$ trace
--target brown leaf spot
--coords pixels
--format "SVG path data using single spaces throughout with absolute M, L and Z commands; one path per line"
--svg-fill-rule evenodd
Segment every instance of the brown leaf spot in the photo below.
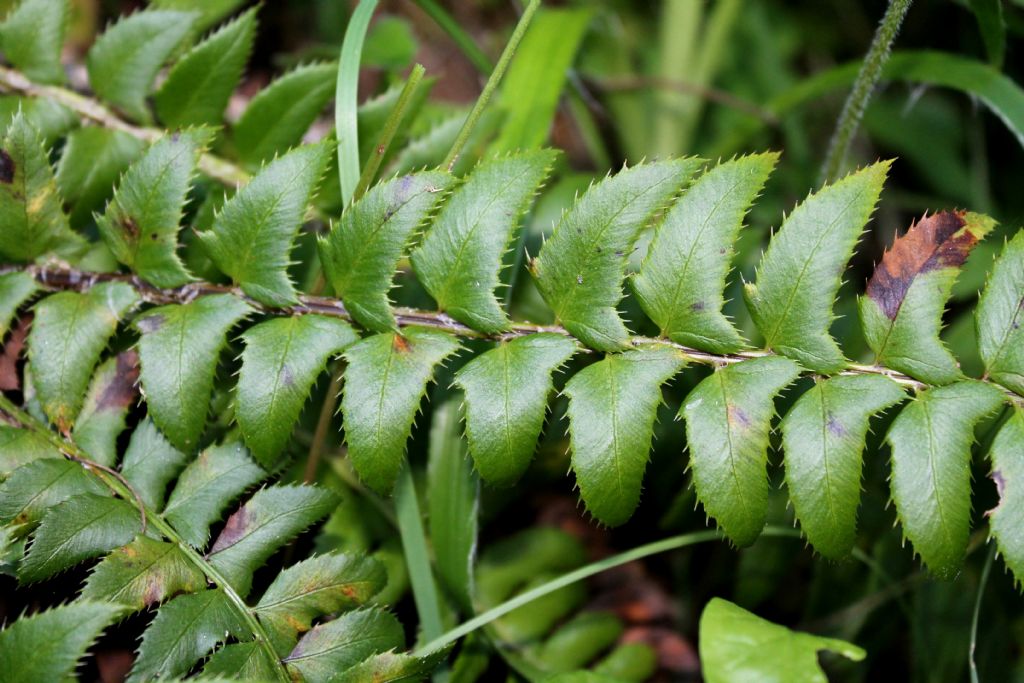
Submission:
M 115 411 L 129 407 L 136 400 L 136 386 L 139 375 L 138 353 L 134 350 L 128 350 L 118 355 L 116 361 L 116 373 L 111 382 L 105 386 L 99 397 L 97 406 L 98 410 Z
M 738 428 L 745 429 L 750 427 L 751 423 L 750 419 L 742 409 L 736 405 L 732 404 L 727 404 L 727 419 L 731 426 Z
M 15 163 L 12 158 L 6 150 L 0 149 L 0 183 L 7 184 L 13 183 L 16 167 Z
M 208 554 L 213 555 L 219 551 L 231 546 L 240 541 L 249 532 L 250 513 L 247 508 L 243 507 L 229 517 L 222 531 Z
M 411 347 L 408 340 L 400 334 L 395 334 L 393 338 L 393 348 L 396 352 L 403 353 L 408 353 Z
M 20 389 L 21 383 L 17 365 L 22 353 L 25 343 L 32 316 L 26 315 L 19 319 L 13 328 L 7 341 L 0 353 L 0 390 L 7 391 L 16 391 Z
M 705 304 L 703 301 L 693 302 L 690 307 L 691 311 L 696 312 L 701 312 L 705 310 Z
M 138 239 L 140 232 L 137 223 L 131 216 L 125 216 L 121 218 L 120 222 L 126 233 L 133 239 Z
M 828 430 L 834 437 L 842 437 L 846 435 L 846 430 L 843 424 L 837 420 L 831 412 L 827 413 L 826 426 Z

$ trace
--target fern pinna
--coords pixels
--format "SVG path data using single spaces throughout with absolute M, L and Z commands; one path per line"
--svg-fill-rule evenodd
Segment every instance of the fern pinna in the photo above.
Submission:
M 402 472 L 407 440 L 429 385 L 446 360 L 463 357 L 451 383 L 463 395 L 464 441 L 482 479 L 508 486 L 524 475 L 541 436 L 556 378 L 562 384 L 573 474 L 586 510 L 601 524 L 628 521 L 639 502 L 663 387 L 691 366 L 709 366 L 678 408 L 696 498 L 725 535 L 738 546 L 754 543 L 766 525 L 769 451 L 779 394 L 802 391 L 778 424 L 788 494 L 806 539 L 826 558 L 844 558 L 855 545 L 863 450 L 872 418 L 884 411 L 897 413 L 884 437 L 891 450 L 891 495 L 905 535 L 930 571 L 942 577 L 957 573 L 971 533 L 971 448 L 978 423 L 998 420 L 988 454 L 1002 503 L 988 513 L 992 535 L 1011 572 L 1024 577 L 1024 231 L 1006 242 L 980 298 L 975 319 L 984 377 L 966 378 L 939 338 L 942 316 L 960 266 L 994 223 L 982 214 L 949 210 L 924 216 L 891 246 L 858 301 L 863 333 L 874 359 L 869 366 L 850 362 L 829 332 L 844 272 L 880 198 L 889 162 L 868 166 L 808 196 L 780 223 L 743 294 L 759 349 L 723 313 L 735 242 L 779 155 L 755 154 L 717 163 L 695 158 L 653 160 L 624 169 L 592 185 L 565 211 L 545 244 L 523 264 L 557 322 L 542 326 L 510 319 L 501 293 L 520 244 L 518 223 L 558 160 L 552 149 L 492 156 L 462 174 L 439 166 L 449 121 L 385 159 L 390 175 L 341 208 L 331 141 L 300 145 L 304 133 L 334 93 L 334 64 L 297 66 L 254 97 L 229 133 L 216 129 L 255 39 L 255 10 L 243 13 L 186 50 L 216 18 L 156 8 L 138 12 L 110 26 L 87 56 L 90 84 L 102 104 L 59 87 L 62 24 L 47 0 L 24 0 L 0 28 L 5 55 L 19 71 L 0 71 L 11 105 L 0 151 L 0 331 L 16 354 L 30 319 L 23 370 L 0 404 L 0 555 L 5 570 L 27 585 L 96 560 L 76 600 L 15 621 L 0 633 L 0 669 L 23 681 L 63 677 L 104 628 L 138 610 L 159 607 L 141 639 L 131 678 L 240 675 L 257 680 L 390 680 L 426 677 L 443 654 L 405 655 L 405 633 L 377 595 L 388 581 L 381 561 L 335 550 L 293 563 L 253 596 L 254 574 L 277 550 L 337 509 L 337 495 L 327 487 L 281 483 L 294 426 L 327 365 L 343 366 L 340 410 L 348 459 L 362 483 L 385 495 Z M 360 109 L 361 140 L 374 140 L 399 93 L 393 89 Z M 620 305 L 628 291 L 660 334 L 634 335 Z M 388 298 L 397 276 L 436 305 L 395 307 Z M 319 256 L 320 278 L 294 269 L 296 249 Z M 301 229 L 308 217 L 335 217 L 314 243 Z M 482 585 L 477 596 L 485 606 L 507 597 L 507 587 Z M 16 30 L 35 16 L 55 23 L 32 34 Z M 208 152 L 235 146 L 240 166 Z M 651 232 L 641 260 L 629 266 L 642 237 Z M 305 293 L 326 285 L 338 298 Z M 174 61 L 155 93 L 156 74 Z

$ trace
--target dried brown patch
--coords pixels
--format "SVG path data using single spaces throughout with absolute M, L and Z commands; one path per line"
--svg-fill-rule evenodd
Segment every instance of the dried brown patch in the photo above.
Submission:
M 395 334 L 393 338 L 393 346 L 394 350 L 400 353 L 408 353 L 411 347 L 408 340 L 400 334 Z
M 223 529 L 209 553 L 209 555 L 213 555 L 219 551 L 231 546 L 240 541 L 249 532 L 250 516 L 249 510 L 243 507 L 229 517 Z
M 114 378 L 104 388 L 98 399 L 97 410 L 114 411 L 125 409 L 133 404 L 137 396 L 137 383 L 139 376 L 139 361 L 137 351 L 129 350 L 118 355 L 116 359 L 116 370 Z
M 121 225 L 129 236 L 133 239 L 138 239 L 140 231 L 136 221 L 131 216 L 123 216 L 120 221 Z
M 21 379 L 18 370 L 18 365 L 26 340 L 32 317 L 30 313 L 18 319 L 0 353 L 0 391 L 16 391 L 21 389 Z
M 12 158 L 6 150 L 0 149 L 0 183 L 9 184 L 13 182 L 16 169 L 16 164 Z

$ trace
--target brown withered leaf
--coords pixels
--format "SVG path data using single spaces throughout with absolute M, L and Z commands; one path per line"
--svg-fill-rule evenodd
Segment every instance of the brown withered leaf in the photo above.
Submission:
M 22 354 L 32 318 L 30 314 L 18 319 L 0 353 L 0 391 L 18 391 L 21 387 L 21 379 L 18 371 L 17 364 Z

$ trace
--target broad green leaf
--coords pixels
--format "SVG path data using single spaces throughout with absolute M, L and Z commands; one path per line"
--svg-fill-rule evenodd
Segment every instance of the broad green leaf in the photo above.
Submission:
M 1019 230 L 1012 240 L 1007 243 L 992 270 L 990 278 L 977 306 L 977 327 L 978 347 L 985 364 L 986 373 L 991 379 L 1024 396 L 1024 230 Z
M 593 673 L 598 675 L 608 677 L 616 681 L 625 681 L 633 683 L 640 683 L 651 679 L 658 668 L 657 654 L 650 644 L 642 642 L 627 642 L 617 646 L 605 657 L 593 667 Z
M 999 504 L 988 513 L 991 534 L 1005 563 L 1011 569 L 1018 587 L 1024 580 L 1024 485 L 1024 409 L 1016 406 L 1010 419 L 1002 426 L 993 443 L 989 455 L 992 466 L 991 478 L 995 481 L 999 496 Z
M 659 327 L 662 335 L 680 344 L 720 353 L 736 352 L 744 345 L 743 339 L 722 311 L 727 276 L 734 253 L 733 248 L 746 214 L 778 160 L 778 153 L 767 153 L 743 157 L 723 163 L 708 171 L 692 184 L 669 211 L 656 231 L 639 272 L 631 281 L 634 291 L 643 310 Z
M 138 296 L 130 285 L 123 283 L 101 283 L 82 293 L 67 291 L 51 295 L 34 306 L 35 317 L 28 339 L 29 357 L 33 367 L 33 383 L 44 412 L 60 430 L 69 431 L 81 409 L 87 386 L 102 352 L 117 328 L 118 322 L 138 301 Z
M 14 470 L 28 463 L 47 458 L 63 458 L 61 452 L 49 441 L 40 435 L 26 429 L 13 427 L 0 423 L 0 479 L 7 478 Z
M 120 606 L 104 602 L 80 601 L 52 608 L 46 611 L 12 620 L 0 634 L 0 669 L 8 681 L 58 681 L 71 680 L 78 661 L 101 633 L 123 611 Z
M 852 550 L 856 535 L 857 511 L 860 502 L 862 459 L 870 417 L 904 399 L 904 391 L 893 381 L 881 375 L 836 376 L 820 382 L 801 396 L 781 422 L 787 488 L 800 526 L 816 550 L 830 559 L 844 559 Z
M 24 272 L 11 272 L 0 276 L 0 341 L 4 338 L 10 330 L 16 314 L 21 307 L 38 291 L 39 287 L 32 275 Z
M 226 342 L 226 333 L 252 309 L 239 298 L 225 294 L 203 297 L 187 304 L 173 304 L 151 309 L 133 323 L 142 335 L 138 345 L 141 367 L 140 378 L 151 418 L 173 445 L 184 452 L 194 452 L 204 428 L 219 356 Z
M 449 649 L 443 649 L 438 652 L 422 657 L 392 651 L 375 654 L 345 672 L 346 683 L 402 683 L 407 681 L 411 683 L 428 680 L 448 655 Z
M 97 370 L 87 393 L 84 404 L 75 421 L 72 437 L 76 444 L 88 454 L 91 460 L 107 467 L 113 467 L 117 461 L 117 438 L 126 427 L 126 419 L 129 409 L 138 401 L 139 395 L 137 387 L 138 373 L 138 354 L 133 350 L 128 350 L 104 361 Z
M 495 295 L 504 256 L 513 239 L 518 221 L 549 172 L 555 156 L 549 149 L 500 157 L 481 163 L 444 203 L 431 228 L 411 257 L 417 276 L 442 311 L 475 329 L 494 334 L 509 327 L 508 317 Z
M 875 362 L 932 384 L 947 384 L 962 376 L 956 360 L 939 339 L 943 311 L 958 273 L 973 246 L 993 228 L 994 221 L 979 214 L 959 212 L 942 212 L 923 218 L 895 241 L 876 268 L 858 305 L 865 339 L 875 354 Z
M 0 153 L 0 254 L 19 261 L 29 261 L 52 249 L 77 248 L 84 243 L 80 236 L 70 230 L 43 140 L 36 128 L 20 113 L 15 116 L 7 130 Z
M 247 595 L 251 588 L 253 574 L 279 548 L 311 525 L 328 515 L 338 503 L 337 495 L 327 489 L 308 486 L 287 486 L 281 485 L 258 491 L 236 512 L 229 517 L 223 529 L 207 555 L 207 559 L 241 596 Z
M 156 679 L 183 676 L 205 655 L 230 636 L 242 637 L 246 634 L 245 625 L 223 591 L 212 589 L 195 593 L 181 595 L 164 604 L 143 634 L 137 657 L 127 681 L 135 683 Z
M 163 516 L 190 545 L 197 548 L 205 546 L 208 540 L 210 526 L 221 517 L 222 511 L 245 490 L 262 480 L 267 474 L 251 461 L 240 441 L 207 448 L 185 468 L 170 496 Z
M 572 454 L 571 463 L 583 501 L 588 511 L 601 523 L 613 526 L 627 521 L 639 503 L 643 476 L 650 450 L 657 410 L 662 401 L 661 386 L 681 370 L 686 362 L 679 351 L 664 345 L 653 345 L 608 356 L 580 371 L 567 382 L 563 393 L 569 397 L 568 416 Z
M 537 658 L 543 665 L 544 669 L 553 673 L 568 672 L 585 667 L 600 654 L 610 648 L 622 634 L 625 626 L 613 613 L 601 611 L 585 611 L 578 614 L 557 628 L 538 649 Z
M 90 85 L 98 97 L 120 109 L 133 119 L 146 121 L 150 118 L 145 101 L 159 70 L 191 33 L 197 17 L 196 13 L 165 10 L 144 10 L 121 18 L 100 35 L 89 51 L 86 60 Z
M 318 251 L 326 278 L 357 322 L 371 330 L 381 332 L 397 329 L 388 296 L 397 266 L 410 240 L 452 183 L 452 175 L 439 171 L 427 171 L 394 178 L 378 184 L 344 212 L 338 224 L 325 236 L 318 240 Z
M 147 281 L 157 286 L 166 288 L 180 286 L 192 279 L 177 254 L 179 228 L 186 200 L 199 158 L 211 136 L 210 130 L 194 129 L 166 135 L 156 142 L 124 173 L 103 215 L 96 218 L 99 232 L 117 259 Z
M 92 221 L 93 211 L 100 209 L 111 196 L 122 174 L 145 151 L 145 143 L 126 133 L 97 126 L 86 126 L 72 131 L 67 137 L 57 169 L 56 178 L 61 195 L 70 207 L 69 219 L 73 227 L 82 227 Z
M 998 69 L 1002 67 L 1005 52 L 1006 34 L 1006 27 L 1003 16 L 1002 0 L 968 0 L 968 4 L 975 16 L 985 47 L 990 63 Z
M 69 17 L 69 0 L 22 0 L 0 25 L 0 46 L 6 59 L 30 79 L 39 83 L 58 84 L 67 80 L 60 59 Z
M 845 641 L 793 631 L 763 619 L 726 600 L 714 597 L 706 606 L 700 618 L 699 649 L 703 676 L 708 683 L 827 683 L 827 678 L 818 661 L 818 651 L 830 650 L 854 661 L 861 661 L 867 655 L 863 649 Z
M 630 334 L 615 308 L 623 297 L 622 282 L 628 257 L 639 235 L 657 213 L 666 207 L 682 186 L 701 165 L 700 159 L 691 158 L 641 164 L 623 171 L 593 186 L 565 214 L 530 266 L 542 295 L 563 325 L 587 346 L 602 351 L 614 351 L 624 349 Z
M 95 476 L 89 474 L 81 464 L 64 458 L 43 458 L 29 463 L 17 469 L 0 486 L 0 525 L 23 525 L 26 530 L 39 521 L 49 509 L 79 493 L 105 494 L 109 492 Z
M 232 682 L 240 680 L 266 682 L 273 681 L 279 677 L 274 662 L 270 661 L 264 649 L 256 641 L 228 644 L 210 655 L 203 668 L 203 676 L 200 680 L 204 683 L 212 676 L 223 676 L 225 681 Z
M 478 565 L 476 579 L 477 597 L 482 607 L 491 608 L 508 599 L 531 579 L 542 573 L 556 572 L 562 574 L 585 563 L 587 558 L 586 551 L 578 539 L 557 527 L 547 526 L 534 526 L 508 537 L 486 548 Z
M 685 419 L 693 482 L 698 499 L 709 516 L 713 517 L 729 539 L 739 546 L 751 545 L 760 534 L 766 521 L 769 484 L 766 471 L 768 442 L 775 397 L 799 375 L 800 368 L 795 362 L 780 356 L 766 356 L 722 367 L 705 379 L 688 395 L 679 412 Z
M 196 30 L 203 31 L 216 24 L 222 19 L 229 15 L 245 3 L 245 0 L 150 0 L 150 6 L 156 9 L 175 10 L 199 13 L 196 22 Z
M 422 398 L 436 366 L 458 350 L 460 345 L 456 338 L 444 332 L 423 328 L 410 327 L 404 330 L 404 336 L 397 333 L 383 333 L 362 340 L 346 349 L 344 356 L 348 363 L 342 395 L 342 410 L 349 458 L 361 479 L 377 492 L 386 494 L 393 486 L 404 459 L 405 445 Z
M 333 63 L 303 65 L 279 77 L 254 96 L 233 129 L 235 145 L 243 161 L 252 166 L 256 166 L 297 144 L 314 121 L 334 96 L 337 65 Z
M 189 51 L 175 64 L 154 97 L 155 109 L 162 122 L 172 128 L 203 124 L 218 125 L 223 121 L 223 114 L 232 93 L 238 84 L 252 49 L 256 31 L 256 8 L 252 8 L 219 29 Z
M 205 575 L 194 565 L 177 545 L 140 535 L 128 545 L 118 548 L 104 558 L 91 572 L 82 590 L 82 598 L 106 600 L 124 605 L 134 611 L 139 611 L 179 593 L 191 593 L 199 591 L 206 587 Z
M 271 467 L 286 445 L 293 428 L 318 376 L 322 373 L 328 360 L 358 338 L 350 325 L 340 319 L 317 315 L 301 315 L 271 319 L 250 328 L 242 336 L 245 342 L 237 387 L 237 404 L 235 414 L 244 440 L 255 460 L 266 468 Z
M 403 647 L 404 637 L 402 626 L 393 615 L 379 608 L 348 611 L 332 621 L 317 626 L 303 636 L 294 649 L 283 661 L 292 675 L 308 683 L 320 683 L 337 679 L 339 675 L 372 655 Z
M 834 319 L 833 306 L 845 268 L 877 202 L 891 162 L 878 162 L 821 189 L 795 208 L 772 238 L 757 269 L 756 282 L 747 284 L 744 292 L 753 320 L 765 338 L 765 346 L 793 358 L 809 369 L 831 374 L 848 364 L 828 329 Z
M 978 382 L 965 381 L 924 391 L 904 408 L 889 429 L 886 438 L 892 450 L 890 486 L 897 513 L 904 533 L 931 572 L 940 577 L 950 578 L 958 571 L 966 549 L 971 521 L 971 448 L 976 423 L 1002 405 L 1003 395 L 999 388 Z
M 82 562 L 129 543 L 141 529 L 141 515 L 128 502 L 105 495 L 81 493 L 66 500 L 46 512 L 33 536 L 32 543 L 18 573 L 19 579 L 23 584 L 42 580 Z
M 293 647 L 299 634 L 309 630 L 314 619 L 320 616 L 351 609 L 365 604 L 385 586 L 387 578 L 383 565 L 371 557 L 339 553 L 330 553 L 303 560 L 280 572 L 253 609 L 275 639 L 275 644 L 285 644 L 288 651 Z
M 209 230 L 197 233 L 212 261 L 250 296 L 268 305 L 281 306 L 296 302 L 296 291 L 286 272 L 295 238 L 301 226 L 306 209 L 323 174 L 331 151 L 325 143 L 300 146 L 265 165 L 253 179 L 226 202 Z
M 147 417 L 139 423 L 133 432 L 127 447 L 121 467 L 121 474 L 148 507 L 158 510 L 162 509 L 166 496 L 167 486 L 178 474 L 186 464 L 186 456 L 171 445 L 155 426 L 152 420 Z
M 553 388 L 552 373 L 561 366 L 575 353 L 577 346 L 571 338 L 551 333 L 541 333 L 501 342 L 493 349 L 474 358 L 457 372 L 455 382 L 465 393 L 466 434 L 474 463 L 482 478 L 491 483 L 507 487 L 518 480 L 528 467 L 543 427 L 549 396 Z

